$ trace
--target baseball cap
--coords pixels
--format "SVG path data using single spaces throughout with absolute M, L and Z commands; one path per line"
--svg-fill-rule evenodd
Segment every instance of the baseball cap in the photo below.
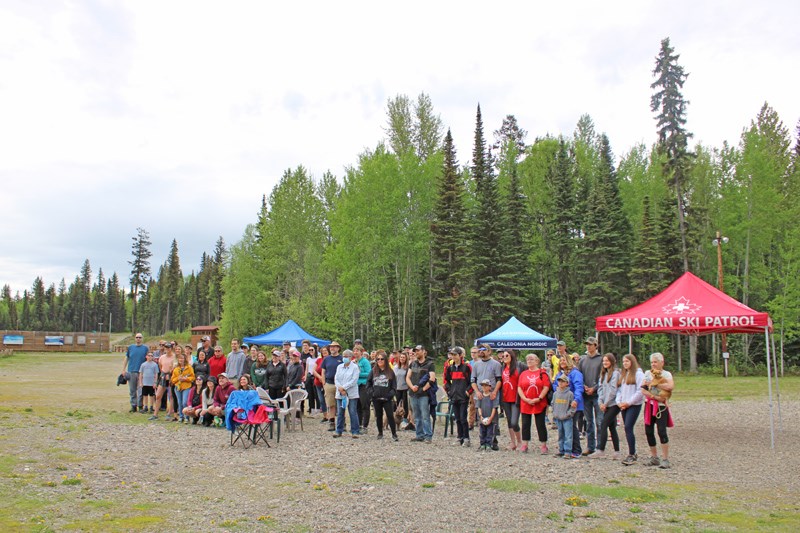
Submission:
M 242 343 L 241 346 L 243 348 L 249 348 L 249 345 L 246 343 Z
M 591 336 L 586 339 L 585 344 L 592 344 L 597 345 L 598 343 L 597 338 L 592 336 Z
M 217 378 L 224 377 L 227 379 L 229 379 L 228 375 L 224 372 L 218 374 Z
M 363 343 L 362 339 L 355 339 L 354 342 L 354 344 L 363 344 Z
M 566 345 L 565 341 L 561 340 L 560 339 L 557 343 L 558 346 L 566 346 Z
M 280 350 L 276 349 L 275 349 L 270 353 L 274 356 L 280 356 L 281 352 Z
M 203 336 L 201 340 L 204 341 L 209 341 L 212 339 L 208 336 Z
M 425 349 L 423 345 L 419 344 L 415 346 L 414 350 L 416 351 L 423 350 Z
M 491 381 L 487 379 L 483 379 L 480 384 L 483 385 L 487 385 L 491 386 Z
M 282 344 L 285 345 L 291 345 L 291 342 L 287 340 L 284 340 Z
M 558 377 L 557 381 L 561 381 L 568 382 L 568 377 L 565 375 L 563 374 Z

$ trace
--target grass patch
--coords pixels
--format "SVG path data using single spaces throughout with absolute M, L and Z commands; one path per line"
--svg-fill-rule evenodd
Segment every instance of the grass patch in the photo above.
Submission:
M 588 506 L 588 500 L 582 497 L 573 495 L 567 498 L 564 503 L 567 505 L 574 507 L 583 507 Z
M 697 521 L 727 528 L 758 531 L 763 530 L 772 530 L 787 531 L 796 530 L 800 525 L 800 513 L 793 511 L 753 512 L 732 511 L 727 510 L 714 512 L 690 512 L 685 516 L 693 521 Z
M 408 473 L 402 470 L 392 469 L 364 467 L 358 469 L 353 472 L 343 476 L 343 480 L 347 485 L 352 483 L 359 484 L 386 485 L 392 485 L 397 484 L 398 480 L 405 479 L 409 477 Z
M 582 496 L 593 497 L 605 497 L 619 500 L 623 500 L 630 503 L 645 503 L 668 499 L 668 496 L 664 493 L 641 488 L 621 485 L 610 487 L 604 487 L 590 484 L 566 485 L 566 489 L 576 492 Z
M 95 519 L 87 519 L 75 521 L 65 525 L 64 528 L 68 530 L 74 530 L 94 532 L 102 532 L 114 530 L 123 530 L 127 531 L 136 530 L 152 530 L 156 526 L 161 525 L 165 519 L 160 516 L 146 515 L 123 517 L 113 517 L 108 515 Z
M 675 376 L 676 388 L 672 401 L 716 400 L 727 401 L 745 398 L 759 398 L 764 396 L 767 389 L 767 376 L 743 377 L 730 377 L 726 379 L 719 376 L 703 375 L 687 375 L 681 374 Z M 798 399 L 800 395 L 800 377 L 794 376 L 787 376 L 780 379 L 781 396 L 788 399 Z
M 539 485 L 530 481 L 522 479 L 492 479 L 487 484 L 488 488 L 504 492 L 523 493 L 539 491 Z
M 433 488 L 437 485 L 435 483 L 427 482 L 422 484 L 422 488 L 431 489 L 429 488 Z

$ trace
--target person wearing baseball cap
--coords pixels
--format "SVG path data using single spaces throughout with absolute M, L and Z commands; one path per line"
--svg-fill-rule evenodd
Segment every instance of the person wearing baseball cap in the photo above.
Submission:
M 330 355 L 323 360 L 321 371 L 323 378 L 323 383 L 325 403 L 328 410 L 329 427 L 327 431 L 335 431 L 335 424 L 337 413 L 336 393 L 335 378 L 337 369 L 342 362 L 342 356 L 340 355 L 341 345 L 336 341 L 332 341 L 328 347 Z
M 230 381 L 228 376 L 225 372 L 221 372 L 217 377 L 218 384 L 214 391 L 213 404 L 208 410 L 209 414 L 215 417 L 215 421 L 216 425 L 220 425 L 223 423 L 225 416 L 225 408 L 230 395 L 236 388 Z

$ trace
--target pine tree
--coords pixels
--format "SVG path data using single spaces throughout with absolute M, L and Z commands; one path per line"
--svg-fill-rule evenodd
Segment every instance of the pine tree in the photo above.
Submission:
M 659 245 L 657 229 L 652 218 L 652 213 L 649 196 L 645 196 L 643 200 L 643 212 L 640 229 L 640 237 L 638 243 L 633 252 L 633 259 L 630 274 L 631 283 L 635 303 L 643 302 L 656 294 L 665 288 L 667 279 L 670 275 L 662 258 L 663 256 Z
M 31 329 L 36 330 L 41 330 L 46 329 L 45 298 L 45 294 L 44 283 L 41 277 L 37 276 L 34 281 L 32 289 L 33 299 L 33 312 L 31 325 Z
M 163 283 L 164 300 L 166 304 L 166 308 L 164 320 L 164 332 L 173 330 L 173 326 L 174 319 L 171 315 L 177 306 L 179 292 L 182 287 L 182 283 L 183 277 L 180 264 L 177 241 L 173 239 L 167 261 L 164 268 L 159 274 L 159 281 Z
M 2 293 L 2 297 L 8 311 L 8 328 L 14 330 L 18 329 L 18 319 L 15 299 L 12 298 L 10 285 L 3 285 Z
M 151 272 L 150 262 L 149 261 L 152 254 L 150 250 L 151 243 L 149 233 L 140 226 L 137 230 L 137 234 L 133 239 L 132 251 L 133 259 L 128 262 L 132 268 L 130 276 L 132 307 L 132 330 L 136 331 L 138 327 L 137 316 L 137 306 L 140 291 L 144 290 Z
M 29 295 L 26 289 L 23 293 L 22 303 L 23 303 L 21 318 L 20 329 L 27 330 L 32 329 L 32 320 L 30 308 L 30 300 Z
M 469 236 L 465 230 L 466 209 L 464 202 L 464 185 L 458 171 L 455 148 L 450 130 L 447 130 L 444 142 L 444 161 L 438 196 L 431 226 L 432 242 L 431 246 L 432 262 L 431 291 L 434 315 L 432 319 L 439 334 L 435 336 L 437 341 L 448 341 L 452 347 L 458 342 L 466 343 L 465 321 L 467 317 L 467 307 L 465 301 L 468 289 L 468 278 L 466 270 L 467 249 Z M 464 332 L 459 336 L 458 331 Z
M 93 300 L 94 306 L 92 326 L 103 322 L 103 329 L 107 329 L 107 327 L 111 325 L 107 323 L 108 315 L 108 295 L 106 291 L 106 280 L 101 267 L 98 271 L 97 281 L 93 289 Z
M 87 326 L 91 311 L 91 268 L 89 260 L 86 259 L 82 268 L 81 267 L 79 282 L 80 306 L 80 327 L 79 331 L 87 331 Z

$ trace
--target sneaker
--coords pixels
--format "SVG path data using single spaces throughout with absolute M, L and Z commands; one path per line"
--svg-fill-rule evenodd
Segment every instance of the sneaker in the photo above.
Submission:
M 423 438 L 419 437 L 413 437 L 409 440 L 412 442 L 423 442 L 424 440 Z
M 620 463 L 626 466 L 632 465 L 637 462 L 637 457 L 634 453 L 634 455 L 629 455 Z
M 494 443 L 491 447 L 491 450 L 494 451 L 499 451 L 499 445 L 495 444 Z
M 560 452 L 554 455 L 555 458 L 561 458 L 565 456 L 566 455 Z
M 157 415 L 153 415 L 149 417 L 148 420 L 158 420 L 158 416 Z
M 360 429 L 360 433 L 363 434 L 367 434 L 368 432 L 368 428 L 366 427 L 361 427 Z
M 463 439 L 457 439 L 452 442 L 451 445 L 456 446 L 463 446 Z
M 320 420 L 320 424 L 325 424 L 329 423 L 328 419 L 326 418 L 322 418 L 324 419 Z
M 432 439 L 424 439 L 424 442 L 428 444 L 432 443 Z
M 587 450 L 582 451 L 581 455 L 584 456 L 588 456 L 594 452 L 587 449 Z
M 197 425 L 198 422 L 198 418 L 194 417 L 193 419 L 192 417 L 192 425 Z
M 394 442 L 398 442 L 399 440 L 397 435 L 395 433 L 393 436 L 392 434 L 392 439 Z
M 573 454 L 570 456 L 574 459 L 579 459 L 583 456 L 580 454 Z
M 548 454 L 549 450 L 546 444 L 542 444 L 540 447 L 540 454 L 543 455 L 544 455 Z
M 660 465 L 660 461 L 658 457 L 656 456 L 651 456 L 641 463 L 645 466 L 658 466 Z
M 567 459 L 567 460 L 575 458 L 573 455 L 569 454 L 564 454 L 563 457 L 563 459 Z
M 463 446 L 466 447 L 471 447 L 471 443 L 470 439 L 465 439 L 463 443 Z
M 528 447 L 527 443 L 523 443 L 520 447 L 520 453 L 528 453 Z
M 329 432 L 331 432 L 335 431 L 335 426 L 331 425 L 327 430 Z
M 333 436 L 333 438 L 339 438 L 343 435 L 340 433 L 334 433 Z
M 352 433 L 352 437 L 353 439 L 357 439 L 359 438 L 359 434 L 358 433 L 354 433 L 353 435 Z
M 378 434 L 376 437 L 377 440 L 382 440 L 383 438 L 383 434 Z
M 668 459 L 662 459 L 660 465 L 658 466 L 662 469 L 670 469 L 671 467 L 671 465 Z
M 150 414 L 151 413 L 154 413 L 154 408 L 151 406 L 149 409 Z
M 621 452 L 617 451 L 616 451 L 614 452 L 613 453 L 611 459 L 615 461 L 618 460 L 620 460 L 621 456 Z
M 588 458 L 595 459 L 600 459 L 605 457 L 605 452 L 599 449 L 594 452 L 590 454 L 589 454 Z

